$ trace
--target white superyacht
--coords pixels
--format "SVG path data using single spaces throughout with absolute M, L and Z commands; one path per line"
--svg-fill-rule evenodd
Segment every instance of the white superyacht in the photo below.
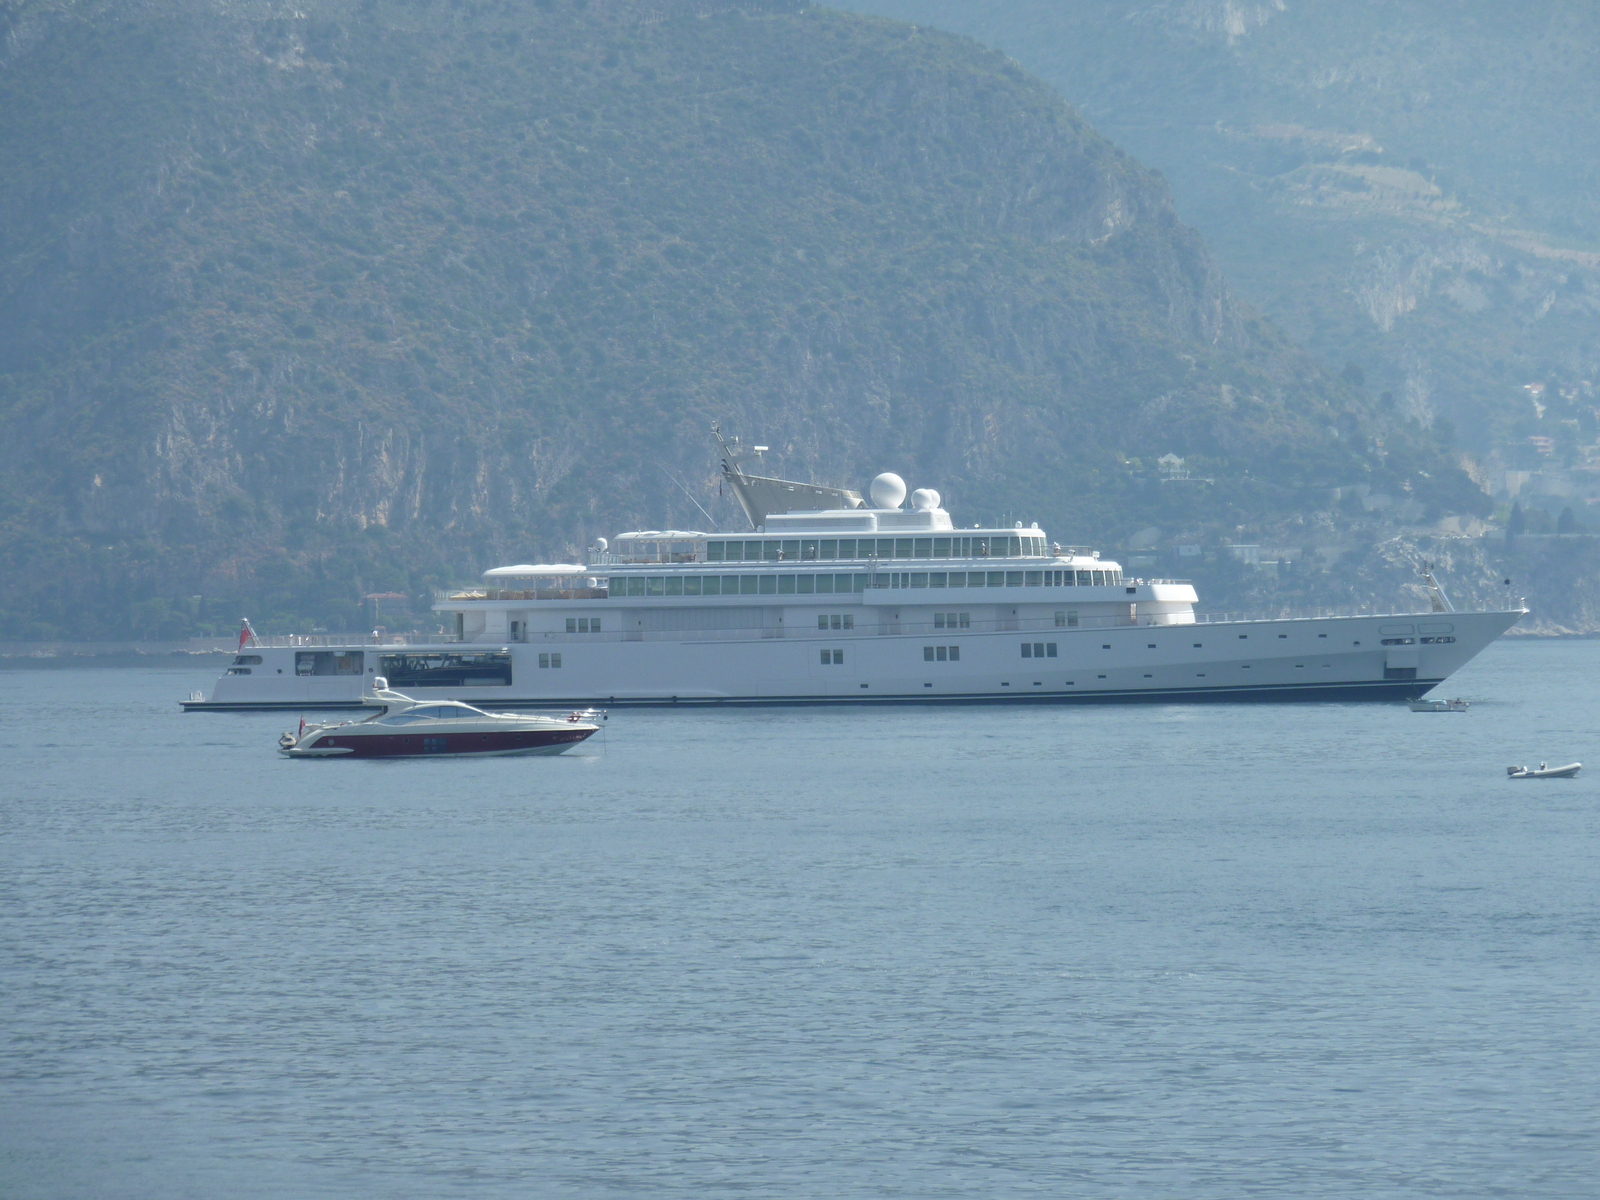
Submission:
M 208 696 L 197 692 L 182 706 L 189 710 L 355 708 L 376 676 L 396 689 L 469 704 L 505 707 L 839 703 L 1411 699 L 1441 683 L 1524 615 L 1527 610 L 1456 612 L 1431 577 L 1431 611 L 1383 615 L 1219 620 L 1196 618 L 1197 593 L 1188 582 L 1126 578 L 1117 563 L 1053 544 L 1037 526 L 956 528 L 934 490 L 912 491 L 893 473 L 875 478 L 866 503 L 857 492 L 749 475 L 740 450 L 719 440 L 724 477 L 747 515 L 751 532 L 646 531 L 596 541 L 585 564 L 504 565 L 485 572 L 480 585 L 438 593 L 433 608 L 454 623 L 454 635 L 412 645 L 302 637 L 247 640 Z

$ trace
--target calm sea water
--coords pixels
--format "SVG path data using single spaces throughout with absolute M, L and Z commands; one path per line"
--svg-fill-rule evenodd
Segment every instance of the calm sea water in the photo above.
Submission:
M 1600 1187 L 1600 785 L 1600 642 L 1496 644 L 1446 689 L 1475 701 L 1465 716 L 1372 705 L 615 713 L 605 735 L 565 758 L 379 763 L 285 761 L 273 749 L 285 716 L 181 714 L 173 703 L 210 674 L 173 669 L 11 671 L 0 674 L 0 1188 L 6 1198 L 704 1196 L 1593 1196 Z M 1578 781 L 1508 782 L 1506 764 L 1541 759 L 1595 763 Z

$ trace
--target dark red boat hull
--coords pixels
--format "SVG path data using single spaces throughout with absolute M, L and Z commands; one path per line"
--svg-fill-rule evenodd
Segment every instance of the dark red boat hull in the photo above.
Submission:
M 556 753 L 589 738 L 596 730 L 576 725 L 567 729 L 530 730 L 484 733 L 408 734 L 378 734 L 342 735 L 334 731 L 318 739 L 306 749 L 350 752 L 327 757 L 370 758 L 536 753 Z

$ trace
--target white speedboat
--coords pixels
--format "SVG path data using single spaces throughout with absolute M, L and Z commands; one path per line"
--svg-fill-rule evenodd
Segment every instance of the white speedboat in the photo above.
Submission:
M 1507 768 L 1508 777 L 1515 779 L 1550 778 L 1575 778 L 1581 767 L 1581 763 L 1576 762 L 1557 767 L 1550 767 L 1541 762 L 1536 769 L 1525 766 L 1511 766 Z
M 419 700 L 388 689 L 386 678 L 377 677 L 372 691 L 362 697 L 363 704 L 378 709 L 370 716 L 356 721 L 322 724 L 301 722 L 298 732 L 285 732 L 279 739 L 280 752 L 291 757 L 331 757 L 382 758 L 417 756 L 493 756 L 558 754 L 591 737 L 598 729 L 593 712 L 574 712 L 563 718 L 529 714 L 492 713 L 460 702 L 444 700 Z
M 1469 702 L 1463 699 L 1458 698 L 1446 700 L 1411 699 L 1408 703 L 1412 712 L 1466 712 L 1470 706 Z

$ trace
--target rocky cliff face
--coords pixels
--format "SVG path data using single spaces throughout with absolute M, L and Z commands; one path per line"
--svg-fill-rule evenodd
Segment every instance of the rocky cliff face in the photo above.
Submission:
M 341 619 L 363 587 L 411 590 L 512 557 L 564 554 L 620 527 L 733 521 L 731 501 L 718 499 L 705 428 L 714 419 L 774 446 L 785 472 L 847 483 L 890 465 L 942 490 L 966 514 L 1035 517 L 1068 537 L 1115 535 L 1161 502 L 1128 481 L 1127 461 L 1175 450 L 1215 464 L 1223 480 L 1188 518 L 1231 522 L 1295 500 L 1299 488 L 1440 466 L 1424 437 L 1393 428 L 1234 303 L 1198 237 L 1177 221 L 1166 188 L 1005 59 L 955 38 L 793 6 L 594 6 L 553 0 L 530 9 L 381 4 L 259 20 L 208 9 L 9 9 L 0 86 L 0 397 L 12 435 L 1 502 L 13 579 L 53 572 L 59 597 L 115 627 L 139 604 L 172 634 L 191 594 L 266 597 L 269 610 Z M 60 604 L 15 587 L 3 602 L 14 632 L 47 631 Z M 1445 465 L 1416 479 L 1451 504 L 1464 480 Z
M 1353 362 L 1376 394 L 1389 390 L 1413 418 L 1446 418 L 1479 458 L 1509 463 L 1508 428 L 1522 428 L 1521 384 L 1552 377 L 1569 388 L 1600 372 L 1600 177 L 1600 123 L 1586 98 L 1600 69 L 1600 21 L 1589 7 L 1314 0 L 1297 4 L 1232 0 L 1096 0 L 1065 6 L 1028 0 L 984 7 L 933 0 L 864 0 L 855 7 L 971 34 L 1006 51 L 1058 88 L 1102 130 L 1174 180 L 1183 213 L 1199 227 L 1236 288 L 1287 333 L 1336 367 Z

